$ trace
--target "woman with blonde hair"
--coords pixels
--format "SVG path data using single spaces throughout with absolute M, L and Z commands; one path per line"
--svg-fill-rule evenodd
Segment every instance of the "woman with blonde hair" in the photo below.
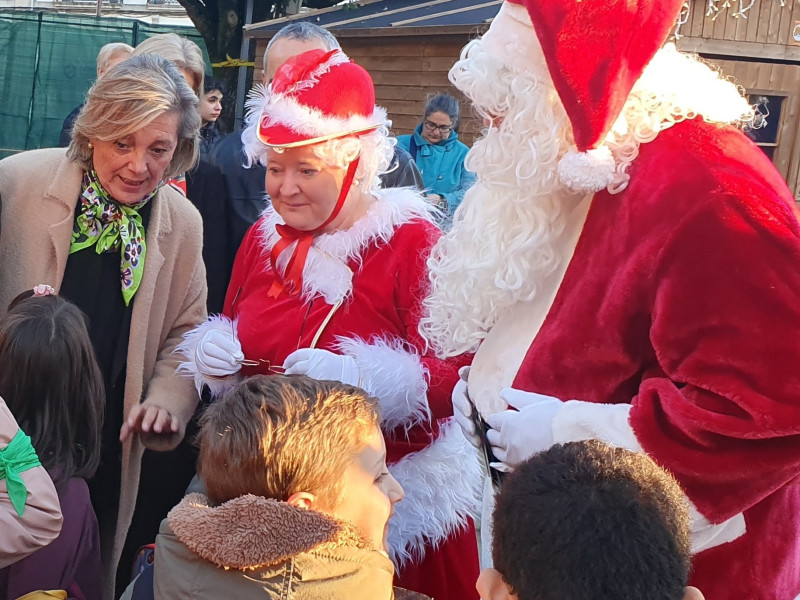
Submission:
M 199 398 L 191 385 L 174 373 L 178 362 L 172 353 L 183 334 L 205 319 L 206 285 L 201 255 L 202 227 L 199 215 L 185 198 L 163 182 L 193 165 L 197 158 L 198 100 L 177 68 L 169 61 L 153 56 L 137 56 L 120 64 L 95 83 L 76 122 L 69 149 L 47 149 L 25 152 L 0 161 L 0 316 L 14 296 L 43 282 L 76 305 L 88 316 L 90 337 L 101 370 L 106 396 L 105 422 L 101 437 L 101 464 L 89 487 L 100 528 L 105 580 L 104 598 L 113 594 L 115 572 L 134 512 L 144 449 L 171 450 L 180 442 Z M 142 490 L 144 495 L 164 493 L 159 490 Z M 129 563 L 120 570 L 129 573 Z

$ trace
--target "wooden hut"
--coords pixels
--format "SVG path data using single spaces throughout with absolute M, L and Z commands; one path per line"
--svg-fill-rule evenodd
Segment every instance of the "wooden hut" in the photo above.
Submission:
M 468 41 L 483 33 L 501 5 L 503 0 L 429 0 L 424 2 L 404 0 L 365 0 L 354 6 L 339 6 L 251 25 L 245 28 L 245 34 L 256 39 L 256 73 L 260 72 L 267 43 L 281 27 L 294 20 L 307 20 L 330 30 L 338 39 L 345 53 L 369 71 L 375 83 L 377 103 L 386 108 L 393 123 L 393 132 L 398 135 L 408 133 L 420 122 L 426 98 L 432 93 L 447 92 L 461 99 L 462 119 L 459 135 L 469 145 L 480 128 L 473 118 L 470 106 L 448 80 L 448 72 Z
M 469 145 L 479 129 L 468 104 L 449 82 L 447 73 L 466 43 L 483 32 L 499 10 L 502 0 L 366 0 L 355 3 L 246 26 L 245 35 L 256 39 L 256 72 L 260 72 L 266 44 L 281 27 L 294 20 L 307 20 L 331 30 L 338 38 L 345 52 L 371 72 L 376 85 L 377 102 L 388 110 L 396 134 L 409 133 L 420 120 L 426 97 L 432 92 L 445 91 L 461 98 L 463 118 L 461 137 Z M 772 159 L 800 202 L 800 56 L 800 0 L 689 0 L 683 23 L 677 31 L 677 43 L 680 50 L 696 52 L 715 63 L 745 89 L 762 113 L 768 114 L 767 125 L 754 133 L 757 142 Z

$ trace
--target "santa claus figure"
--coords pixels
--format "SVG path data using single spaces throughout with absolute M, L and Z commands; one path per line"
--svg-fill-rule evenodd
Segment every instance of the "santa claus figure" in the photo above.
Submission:
M 691 505 L 694 560 L 692 582 L 711 600 L 747 599 L 788 600 L 800 594 L 800 232 L 792 194 L 766 156 L 735 126 L 753 120 L 753 112 L 734 85 L 697 60 L 664 45 L 678 18 L 683 0 L 524 0 L 523 4 L 506 2 L 484 37 L 467 45 L 450 78 L 474 103 L 487 127 L 465 162 L 479 176 L 455 218 L 453 228 L 435 247 L 429 263 L 433 285 L 421 326 L 425 336 L 442 357 L 478 349 L 474 362 L 452 394 L 456 415 L 466 434 L 476 440 L 472 405 L 489 425 L 486 441 L 494 456 L 493 471 L 508 471 L 525 458 L 556 443 L 594 438 L 646 453 L 677 477 Z
M 219 394 L 245 376 L 275 373 L 298 374 L 360 386 L 381 401 L 389 469 L 405 490 L 405 499 L 397 505 L 388 529 L 388 548 L 398 568 L 399 585 L 441 600 L 478 598 L 473 586 L 479 570 L 474 528 L 469 517 L 480 505 L 480 466 L 475 452 L 448 417 L 452 416 L 451 395 L 462 360 L 438 359 L 427 349 L 417 330 L 428 283 L 425 261 L 440 234 L 433 222 L 430 204 L 412 189 L 379 190 L 379 173 L 386 170 L 394 152 L 384 109 L 375 106 L 374 88 L 369 74 L 339 51 L 312 50 L 293 57 L 279 68 L 269 88 L 249 99 L 250 116 L 242 137 L 248 157 L 267 166 L 266 188 L 272 202 L 245 237 L 236 258 L 223 312 L 186 336 L 182 369 L 193 375 L 198 386 L 206 385 Z

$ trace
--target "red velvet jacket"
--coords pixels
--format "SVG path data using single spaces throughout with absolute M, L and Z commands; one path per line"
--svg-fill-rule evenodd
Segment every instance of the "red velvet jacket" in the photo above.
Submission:
M 711 600 L 790 600 L 800 593 L 800 236 L 795 203 L 783 180 L 763 153 L 740 132 L 729 127 L 706 124 L 698 119 L 673 126 L 642 147 L 630 170 L 631 182 L 623 194 L 598 193 L 594 198 L 572 258 L 548 314 L 514 379 L 513 387 L 584 403 L 568 403 L 554 421 L 556 442 L 582 438 L 581 430 L 603 429 L 602 416 L 585 403 L 632 404 L 628 422 L 642 448 L 676 477 L 692 502 L 707 520 L 717 524 L 742 514 L 747 533 L 697 554 L 691 581 Z

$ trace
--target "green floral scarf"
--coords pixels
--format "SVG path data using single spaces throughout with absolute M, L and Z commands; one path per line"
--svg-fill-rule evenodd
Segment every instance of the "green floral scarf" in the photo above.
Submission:
M 146 252 L 145 232 L 142 219 L 137 211 L 154 197 L 158 188 L 140 202 L 131 206 L 121 204 L 112 199 L 100 183 L 94 170 L 85 173 L 80 212 L 75 221 L 69 254 L 94 246 L 97 254 L 108 252 L 121 252 L 121 287 L 125 306 L 129 305 L 140 284 L 144 267 Z

